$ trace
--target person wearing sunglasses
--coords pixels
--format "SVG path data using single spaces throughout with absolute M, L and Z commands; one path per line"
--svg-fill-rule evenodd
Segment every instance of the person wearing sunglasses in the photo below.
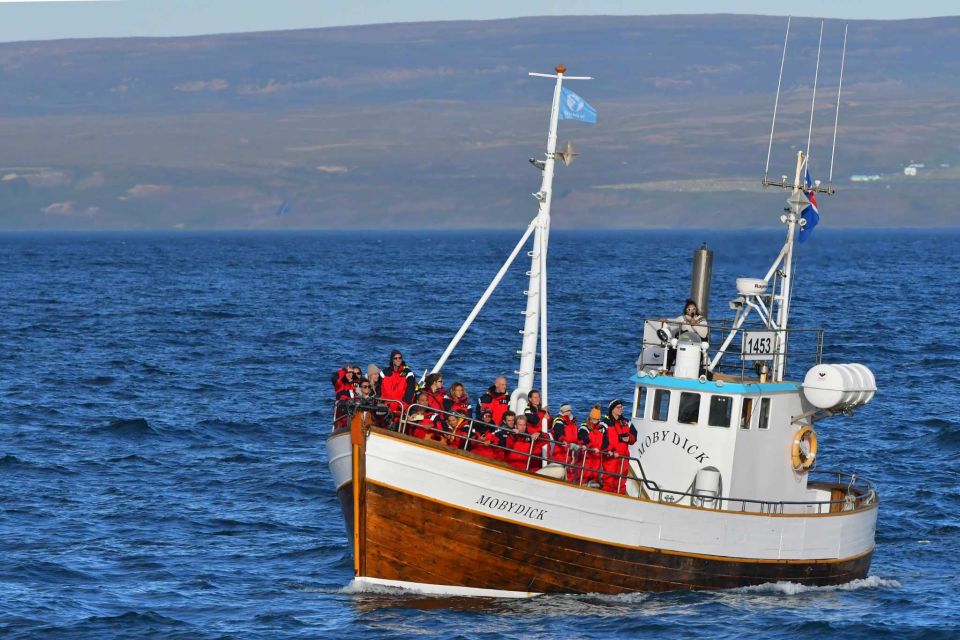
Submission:
M 381 371 L 380 380 L 375 394 L 385 400 L 400 402 L 405 410 L 413 401 L 416 388 L 416 380 L 413 372 L 405 363 L 401 352 L 394 350 L 390 356 L 390 364 Z M 390 402 L 392 412 L 399 409 L 396 402 Z

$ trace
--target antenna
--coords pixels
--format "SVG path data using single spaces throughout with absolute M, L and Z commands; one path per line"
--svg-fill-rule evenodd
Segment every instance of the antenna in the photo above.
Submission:
M 765 169 L 764 174 L 764 185 L 768 175 L 776 118 L 783 74 L 783 72 L 791 21 L 792 16 L 788 16 L 788 20 L 787 24 L 781 63 L 772 122 L 771 126 L 771 130 Z
M 811 141 L 814 116 L 816 95 L 820 62 L 821 55 L 824 24 L 822 19 L 818 47 L 816 68 L 813 88 L 809 127 L 808 132 L 808 137 L 804 159 L 807 170 L 809 170 L 809 152 Z
M 836 109 L 834 133 L 828 182 L 828 189 L 832 190 L 832 180 L 833 174 L 837 134 L 839 115 L 840 101 L 845 60 L 845 54 L 847 42 L 848 23 L 844 30 L 844 36 L 841 62 Z

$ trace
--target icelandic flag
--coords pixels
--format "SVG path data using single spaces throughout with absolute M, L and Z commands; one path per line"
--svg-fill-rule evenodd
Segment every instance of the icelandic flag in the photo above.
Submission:
M 810 203 L 801 213 L 801 218 L 806 221 L 805 225 L 801 227 L 799 234 L 799 242 L 805 242 L 809 237 L 818 223 L 820 218 L 811 179 L 808 168 L 806 168 L 805 180 L 807 191 L 806 195 Z
M 562 88 L 561 92 L 559 110 L 559 120 L 575 120 L 593 124 L 597 122 L 597 111 L 579 95 L 572 91 L 566 88 Z

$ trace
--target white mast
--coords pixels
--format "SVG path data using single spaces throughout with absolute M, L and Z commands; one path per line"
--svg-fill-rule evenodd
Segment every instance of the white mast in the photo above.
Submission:
M 517 386 L 511 397 L 511 408 L 515 411 L 522 410 L 529 392 L 534 386 L 538 336 L 540 340 L 541 386 L 542 402 L 545 407 L 548 403 L 548 373 L 546 295 L 546 259 L 549 234 L 552 187 L 556 156 L 557 130 L 559 115 L 559 104 L 563 80 L 588 80 L 592 77 L 564 76 L 566 69 L 563 65 L 557 65 L 555 74 L 529 73 L 529 76 L 555 78 L 555 85 L 550 116 L 545 159 L 542 169 L 542 181 L 540 190 L 533 195 L 539 201 L 539 206 L 532 250 L 529 254 L 531 258 L 524 327 L 521 333 L 523 337 L 520 352 L 520 365 Z
M 569 142 L 559 154 L 556 149 L 560 99 L 563 80 L 590 80 L 590 77 L 564 76 L 565 67 L 561 64 L 555 68 L 556 74 L 529 73 L 530 76 L 554 78 L 556 82 L 552 103 L 545 161 L 541 162 L 530 159 L 542 172 L 542 182 L 540 190 L 533 195 L 539 202 L 538 214 L 531 222 L 523 236 L 430 372 L 439 372 L 456 346 L 493 292 L 532 233 L 534 237 L 533 248 L 528 254 L 531 258 L 525 315 L 522 346 L 520 351 L 521 359 L 517 389 L 511 396 L 511 408 L 516 411 L 524 408 L 528 392 L 532 389 L 535 375 L 537 341 L 540 336 L 542 397 L 543 405 L 547 406 L 548 396 L 547 380 L 548 372 L 546 287 L 546 261 L 549 236 L 550 210 L 555 161 L 558 156 L 568 165 L 576 154 Z

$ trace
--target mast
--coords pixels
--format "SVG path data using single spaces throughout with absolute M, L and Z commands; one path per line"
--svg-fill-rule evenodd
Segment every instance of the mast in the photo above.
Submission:
M 511 397 L 511 408 L 515 411 L 521 410 L 529 392 L 533 387 L 536 371 L 538 337 L 540 345 L 541 386 L 542 404 L 547 407 L 548 402 L 547 303 L 547 277 L 546 260 L 549 235 L 552 188 L 556 158 L 557 132 L 561 91 L 564 79 L 573 80 L 588 80 L 592 77 L 564 76 L 566 69 L 562 64 L 555 68 L 555 74 L 528 73 L 529 76 L 555 78 L 555 84 L 549 122 L 545 160 L 542 167 L 542 180 L 540 190 L 532 195 L 538 200 L 538 214 L 534 221 L 535 227 L 533 246 L 529 253 L 531 264 L 528 274 L 529 280 L 526 292 L 527 300 L 521 346 L 517 386 Z
M 793 254 L 796 230 L 801 212 L 809 202 L 801 188 L 802 173 L 806 159 L 803 151 L 798 151 L 795 178 L 791 195 L 788 201 L 790 209 L 786 216 L 784 221 L 787 226 L 787 237 L 782 253 L 782 276 L 779 294 L 774 293 L 779 299 L 776 327 L 777 331 L 776 336 L 777 347 L 775 353 L 773 381 L 778 382 L 783 380 L 786 357 L 787 337 L 786 331 L 788 327 L 790 298 L 792 280 Z
M 537 342 L 540 337 L 541 380 L 543 405 L 547 407 L 548 395 L 547 306 L 546 291 L 546 262 L 549 234 L 552 187 L 556 158 L 561 158 L 568 166 L 576 154 L 569 142 L 561 152 L 556 152 L 557 134 L 563 80 L 590 80 L 594 78 L 585 76 L 565 76 L 565 66 L 557 65 L 554 74 L 531 73 L 527 75 L 556 79 L 551 109 L 545 161 L 537 161 L 531 158 L 530 162 L 542 170 L 542 181 L 540 190 L 532 195 L 539 201 L 538 214 L 530 223 L 526 231 L 430 372 L 440 372 L 452 352 L 481 310 L 530 236 L 534 235 L 533 248 L 527 253 L 531 260 L 528 287 L 525 293 L 527 300 L 521 349 L 519 353 L 521 358 L 517 388 L 511 396 L 511 408 L 515 411 L 520 410 L 533 386 L 537 354 Z

